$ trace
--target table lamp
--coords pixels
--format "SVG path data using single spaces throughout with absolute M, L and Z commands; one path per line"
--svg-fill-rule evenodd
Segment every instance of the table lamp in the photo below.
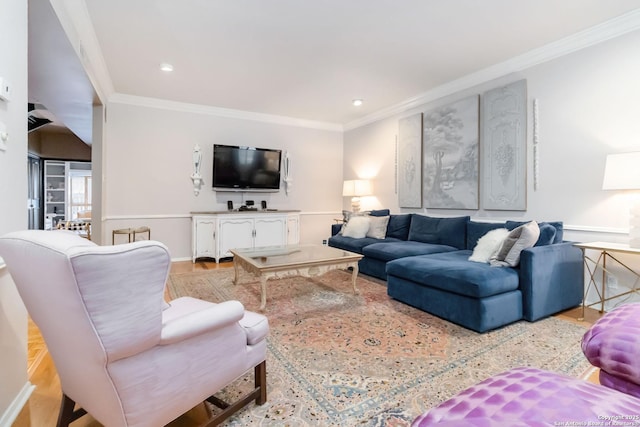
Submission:
M 628 153 L 612 154 L 607 155 L 603 183 L 603 190 L 640 190 L 640 152 L 632 152 Z M 635 196 L 631 205 L 630 212 L 629 235 L 630 237 L 629 246 L 633 248 L 640 248 L 640 205 L 636 194 Z
M 346 180 L 343 184 L 343 196 L 353 197 L 351 198 L 352 208 L 353 212 L 358 212 L 360 209 L 360 197 L 367 196 L 372 194 L 372 186 L 370 180 Z

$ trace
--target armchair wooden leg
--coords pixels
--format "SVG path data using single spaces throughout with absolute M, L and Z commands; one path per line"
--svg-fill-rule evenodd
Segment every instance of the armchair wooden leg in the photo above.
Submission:
M 259 405 L 266 403 L 267 398 L 266 361 L 264 361 L 254 368 L 255 382 L 255 389 L 246 394 L 233 404 L 229 404 L 214 396 L 210 396 L 206 401 L 224 410 L 216 416 L 207 421 L 202 427 L 212 427 L 218 425 L 253 400 Z
M 86 413 L 85 409 L 79 408 L 78 410 L 74 410 L 75 406 L 75 401 L 70 398 L 65 394 L 63 392 L 60 408 L 59 415 L 57 423 L 57 427 L 68 427 L 70 423 L 85 415 Z
M 255 401 L 257 405 L 263 405 L 267 400 L 267 392 L 266 369 L 266 360 L 261 363 L 254 368 L 255 382 L 255 388 L 259 389 L 259 393 Z

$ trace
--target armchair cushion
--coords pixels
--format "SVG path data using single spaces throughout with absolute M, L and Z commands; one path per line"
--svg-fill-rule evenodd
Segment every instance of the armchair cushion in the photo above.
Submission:
M 212 303 L 189 297 L 182 297 L 170 302 L 171 308 L 163 311 L 162 327 L 160 345 L 167 345 L 176 343 L 231 324 L 239 321 L 244 316 L 244 308 L 239 301 L 228 301 L 218 304 Z
M 247 345 L 254 345 L 264 340 L 268 334 L 269 326 L 267 317 L 258 313 L 249 311 L 245 311 L 244 317 L 239 322 L 244 329 L 247 335 Z

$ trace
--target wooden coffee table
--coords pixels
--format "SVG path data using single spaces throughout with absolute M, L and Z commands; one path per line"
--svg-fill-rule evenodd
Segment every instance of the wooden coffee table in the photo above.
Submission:
M 279 278 L 296 275 L 306 277 L 311 277 L 321 275 L 331 270 L 352 268 L 352 284 L 354 293 L 358 292 L 356 281 L 358 273 L 358 261 L 364 256 L 359 254 L 323 245 L 292 245 L 272 247 L 266 247 L 251 249 L 231 249 L 230 251 L 234 256 L 234 267 L 235 273 L 234 284 L 239 284 L 239 268 L 242 267 L 246 271 L 253 274 L 261 280 L 261 302 L 260 309 L 264 310 L 266 306 L 266 281 L 271 278 Z

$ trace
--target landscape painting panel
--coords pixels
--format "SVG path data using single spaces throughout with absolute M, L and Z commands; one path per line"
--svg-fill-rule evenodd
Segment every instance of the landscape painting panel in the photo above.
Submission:
M 506 86 L 488 91 L 483 95 L 482 108 L 483 127 L 482 168 L 482 190 L 483 208 L 493 210 L 526 210 L 526 80 L 521 80 Z
M 398 201 L 400 207 L 409 208 L 422 208 L 422 112 L 409 117 L 399 120 L 398 173 Z
M 424 116 L 424 154 L 423 158 L 424 170 L 424 195 L 425 207 L 430 208 L 455 209 L 478 209 L 479 204 L 478 189 L 478 180 L 479 96 L 475 95 L 427 112 Z

